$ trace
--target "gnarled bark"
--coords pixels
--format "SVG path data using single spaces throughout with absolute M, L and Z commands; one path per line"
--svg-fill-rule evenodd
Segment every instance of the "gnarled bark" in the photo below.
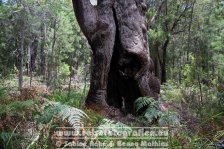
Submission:
M 147 32 L 144 15 L 146 6 L 143 0 L 98 0 L 98 6 L 92 6 L 89 0 L 73 0 L 74 8 L 77 20 L 93 51 L 93 55 L 90 90 L 86 101 L 86 105 L 97 104 L 104 106 L 110 105 L 122 109 L 129 113 L 134 113 L 134 102 L 138 97 L 145 96 L 149 96 L 157 98 L 160 90 L 160 84 L 158 80 L 154 75 L 154 68 L 152 60 L 150 58 L 147 39 Z

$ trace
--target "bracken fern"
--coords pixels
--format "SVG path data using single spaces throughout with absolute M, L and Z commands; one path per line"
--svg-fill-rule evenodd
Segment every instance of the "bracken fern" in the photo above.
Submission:
M 128 132 L 133 130 L 128 126 L 122 123 L 118 122 L 117 123 L 111 120 L 105 119 L 103 119 L 102 123 L 97 128 L 96 134 L 99 134 L 97 135 L 107 132 L 107 134 L 120 133 L 124 132 L 122 131 Z
M 180 125 L 180 119 L 178 114 L 174 112 L 168 111 L 161 111 L 161 109 L 159 107 L 160 102 L 159 101 L 154 99 L 150 97 L 141 97 L 137 99 L 135 103 L 136 103 L 136 108 L 137 112 L 142 109 L 145 111 L 142 111 L 143 116 L 151 123 L 154 121 L 152 120 L 160 120 L 158 121 L 161 126 L 172 125 Z M 144 108 L 146 109 L 143 109 Z
M 89 117 L 81 110 L 74 107 L 68 106 L 70 105 L 65 105 L 58 102 L 51 102 L 47 105 L 44 106 L 47 107 L 45 110 L 47 112 L 51 111 L 49 112 L 52 114 L 46 113 L 47 114 L 51 117 L 46 119 L 52 119 L 53 115 L 59 115 L 57 116 L 63 120 L 61 121 L 67 120 L 69 124 L 73 127 L 79 127 L 84 123 L 84 119 L 89 119 Z
M 139 98 L 135 101 L 136 109 L 137 112 L 141 109 L 145 107 L 150 105 L 151 103 L 155 103 L 155 100 L 153 98 L 149 97 L 141 97 Z
M 64 105 L 58 104 L 57 107 L 59 110 L 59 115 L 62 119 L 63 120 L 67 119 L 70 125 L 74 127 L 79 127 L 85 122 L 83 121 L 85 118 L 89 118 L 82 110 L 66 105 Z

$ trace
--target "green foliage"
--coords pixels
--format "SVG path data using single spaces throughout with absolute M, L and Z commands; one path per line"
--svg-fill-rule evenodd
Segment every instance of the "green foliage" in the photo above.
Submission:
M 18 124 L 17 125 L 12 132 L 0 132 L 0 141 L 3 141 L 3 144 L 0 144 L 1 145 L 5 145 L 3 146 L 7 149 L 8 148 L 14 148 L 14 146 L 18 146 L 19 144 L 20 143 L 16 140 L 20 138 L 21 139 L 22 137 L 17 133 L 16 132 L 17 129 L 20 123 Z
M 156 102 L 155 101 L 153 98 L 145 97 L 142 97 L 138 98 L 135 102 L 136 106 L 136 110 L 137 112 L 141 109 L 152 104 Z
M 173 81 L 161 85 L 161 97 L 158 101 L 148 97 L 142 97 L 136 100 L 136 111 L 140 113 L 150 123 L 157 123 L 162 126 L 180 126 L 180 118 L 179 113 L 171 108 L 165 111 L 159 109 L 162 104 L 170 103 L 181 107 L 193 116 L 205 123 L 213 122 L 218 128 L 223 126 L 224 93 L 215 87 L 223 84 L 224 68 L 224 55 L 223 51 L 224 47 L 224 17 L 224 4 L 222 0 L 203 0 L 191 1 L 178 0 L 162 1 L 148 0 L 149 9 L 146 12 L 148 31 L 150 55 L 152 56 L 158 70 L 157 75 L 160 75 L 161 64 L 165 61 L 167 68 L 167 78 Z M 26 117 L 25 113 L 35 106 L 33 113 L 35 122 L 45 124 L 50 127 L 54 118 L 69 122 L 71 126 L 78 126 L 88 117 L 81 109 L 75 109 L 81 107 L 82 94 L 78 91 L 71 90 L 69 94 L 62 90 L 62 86 L 66 84 L 69 76 L 80 76 L 88 81 L 88 63 L 90 63 L 90 48 L 86 40 L 83 36 L 75 18 L 71 1 L 39 0 L 11 0 L 0 4 L 0 78 L 10 77 L 9 81 L 2 81 L 1 85 L 7 87 L 11 93 L 16 86 L 18 71 L 18 61 L 19 57 L 18 53 L 21 48 L 21 39 L 24 38 L 24 74 L 30 59 L 28 49 L 32 48 L 32 44 L 34 39 L 38 40 L 36 68 L 33 73 L 35 77 L 37 71 L 43 77 L 43 80 L 47 80 L 49 86 L 53 89 L 59 89 L 59 91 L 55 91 L 48 98 L 52 101 L 60 102 L 62 104 L 52 103 L 40 108 L 35 100 L 18 101 L 10 99 L 7 93 L 7 89 L 0 87 L 0 116 L 7 114 L 12 115 L 18 115 Z M 207 140 L 203 140 L 196 134 L 199 132 L 187 133 L 190 130 L 179 130 L 177 136 L 171 135 L 170 148 L 205 148 L 205 144 L 210 144 Z M 130 129 L 124 125 L 107 120 L 102 116 L 98 115 L 92 111 L 86 111 L 91 118 L 92 125 L 98 126 L 99 132 L 111 126 L 111 131 L 123 131 L 119 128 Z M 0 139 L 7 143 L 9 141 L 13 145 L 12 139 L 17 138 L 16 133 L 8 131 L 0 133 Z M 43 145 L 37 146 L 37 148 L 49 148 L 46 144 L 48 136 L 44 136 L 43 138 Z M 219 131 L 213 140 L 219 141 L 223 135 L 223 131 Z M 202 79 L 206 79 L 212 83 L 206 84 L 202 84 Z M 41 65 L 47 67 L 45 71 L 40 69 Z M 163 52 L 167 42 L 167 51 Z M 23 80 L 28 81 L 28 76 Z M 13 148 L 18 148 L 17 143 Z M 14 73 L 13 77 L 10 73 Z
M 81 110 L 73 107 L 71 107 L 67 105 L 59 105 L 61 104 L 57 105 L 58 110 L 59 108 L 59 113 L 58 113 L 60 117 L 61 117 L 63 121 L 66 119 L 68 120 L 69 124 L 75 128 L 80 127 L 81 127 L 84 122 L 85 117 L 86 118 L 90 118 Z
M 43 111 L 36 116 L 37 122 L 40 123 L 46 124 L 50 122 L 54 117 L 59 118 L 63 121 L 67 120 L 70 125 L 74 127 L 80 127 L 84 122 L 86 118 L 89 118 L 82 110 L 72 107 L 68 105 L 63 104 L 56 102 L 50 102 L 48 105 L 44 106 L 44 111 Z
M 165 33 L 163 29 L 162 31 L 162 29 L 160 26 L 155 29 L 149 29 L 148 31 L 148 35 L 150 39 L 154 42 L 156 42 L 153 44 L 157 44 L 156 43 L 164 41 L 166 33 Z
M 34 117 L 36 122 L 38 123 L 36 124 L 46 124 L 50 123 L 50 121 L 54 118 L 52 117 L 58 113 L 58 109 L 57 109 L 53 106 L 49 104 L 49 105 L 44 106 L 42 110 L 38 112 L 36 112 Z
M 1 111 L 0 109 L 0 115 L 3 114 L 5 114 L 7 111 L 8 110 L 13 113 L 18 112 L 22 112 L 27 109 L 31 107 L 30 106 L 34 105 L 35 103 L 35 101 L 31 100 L 28 100 L 24 101 L 15 101 L 10 103 L 6 105 L 5 104 L 1 105 L 0 106 Z
M 161 85 L 161 99 L 164 101 L 173 101 L 177 102 L 177 103 L 182 101 L 183 100 L 182 87 L 179 87 L 171 83 L 165 83 Z
M 54 91 L 54 93 L 48 97 L 50 100 L 63 103 L 63 104 L 67 104 L 78 108 L 81 107 L 82 94 L 78 91 L 72 89 L 70 92 L 69 96 L 68 93 L 64 91 L 63 92 L 61 91 Z
M 128 126 L 124 124 L 119 122 L 115 122 L 107 119 L 103 119 L 101 123 L 97 128 L 96 134 L 99 136 L 101 136 L 99 135 L 104 133 L 102 132 L 107 132 L 108 134 L 112 133 L 110 134 L 117 133 L 122 133 L 123 131 L 128 132 L 132 131 L 131 127 Z
M 224 109 L 224 93 L 222 92 L 218 92 L 217 95 L 218 101 L 219 99 L 219 104 L 217 105 L 220 105 L 220 108 Z
M 185 148 L 189 149 L 202 148 L 209 149 L 213 148 L 212 146 L 212 142 L 209 140 L 203 139 L 199 137 L 201 136 L 195 135 L 190 135 L 188 131 L 185 129 L 181 129 L 177 128 L 177 130 L 176 128 L 171 136 L 170 134 L 169 141 L 169 148 Z
M 153 106 L 149 106 L 146 110 L 144 116 L 149 122 L 150 123 L 152 123 L 155 119 L 159 119 L 162 115 L 162 112 L 155 107 Z
M 0 101 L 3 100 L 7 97 L 7 93 L 6 88 L 2 88 L 1 86 L 0 91 Z
M 182 125 L 180 123 L 180 117 L 178 113 L 176 112 L 170 111 L 166 111 L 168 112 L 164 112 L 160 115 L 162 116 L 160 117 L 158 122 L 160 126 L 178 126 Z
M 102 123 L 105 118 L 106 117 L 104 117 L 101 115 L 100 115 L 94 111 L 92 110 L 85 109 L 85 113 L 90 117 L 90 121 L 91 125 L 92 126 L 96 127 L 102 124 Z
M 9 91 L 17 91 L 18 89 L 17 85 L 18 83 L 16 76 L 17 77 L 16 75 L 9 75 L 7 78 L 1 79 L 1 81 L 0 85 L 4 87 L 2 88 L 4 88 Z
M 208 78 L 211 80 L 216 79 L 222 82 L 224 73 L 223 40 L 224 23 L 223 14 L 224 7 L 221 0 L 214 1 L 210 0 L 185 1 L 183 0 L 177 1 L 173 0 L 167 1 L 154 1 L 148 0 L 147 2 L 149 6 L 146 15 L 149 30 L 148 31 L 150 54 L 156 65 L 156 74 L 161 78 L 161 73 L 162 64 L 166 62 L 166 77 L 171 80 L 174 80 L 180 84 L 184 83 L 187 87 L 193 84 L 198 84 L 199 79 Z
M 164 126 L 168 126 L 173 125 L 177 126 L 180 125 L 180 119 L 177 113 L 176 112 L 166 111 L 162 111 L 159 106 L 161 103 L 159 101 L 152 98 L 146 97 L 141 97 L 136 100 L 136 107 L 137 111 L 141 110 L 145 110 L 143 112 L 143 116 L 146 118 L 149 123 L 155 122 L 155 120 L 158 120 L 159 125 Z
M 193 82 L 193 84 L 199 83 L 197 82 L 200 81 L 200 79 L 204 77 L 204 75 L 202 70 L 203 69 L 197 66 L 199 66 L 197 62 L 195 57 L 190 54 L 190 56 L 191 64 L 186 64 L 184 67 L 183 73 L 184 77 L 184 83 L 186 86 L 190 86 Z
M 135 103 L 136 103 L 136 111 L 138 111 L 144 108 L 146 108 L 146 110 L 144 112 L 144 116 L 149 122 L 149 123 L 153 122 L 154 119 L 158 119 L 161 115 L 162 114 L 160 110 L 159 112 L 159 102 L 152 98 L 148 97 L 141 97 L 137 99 Z
M 114 141 L 113 139 L 111 140 L 111 137 L 110 136 L 106 136 L 104 135 L 105 133 L 108 134 L 129 134 L 127 133 L 132 132 L 132 128 L 124 124 L 119 122 L 115 122 L 111 120 L 107 119 L 104 118 L 101 122 L 102 123 L 98 126 L 97 127 L 96 132 L 95 130 L 96 139 L 102 141 L 102 142 L 106 141 Z M 128 139 L 129 135 L 125 136 L 125 141 L 128 141 L 129 137 Z
M 3 142 L 8 142 L 6 141 L 10 139 L 8 138 L 10 138 L 12 133 L 10 132 L 1 132 L 0 135 L 1 140 L 3 140 Z
M 24 55 L 24 64 L 23 69 L 28 69 L 27 64 L 31 65 L 30 58 L 32 53 L 36 52 L 34 63 L 36 61 L 34 71 L 46 76 L 43 77 L 48 80 L 48 85 L 54 87 L 58 88 L 70 74 L 71 72 L 79 67 L 84 67 L 90 60 L 90 51 L 86 40 L 81 33 L 80 29 L 76 20 L 75 19 L 71 1 L 55 1 L 51 0 L 47 1 L 22 0 L 14 1 L 15 0 L 1 3 L 0 10 L 0 25 L 1 23 L 0 38 L 0 78 L 7 77 L 12 73 L 18 73 L 20 56 L 19 52 L 21 49 Z M 34 40 L 37 41 L 37 48 L 32 52 Z M 48 67 L 47 75 L 44 72 L 47 68 Z M 20 43 L 24 38 L 24 44 Z M 37 58 L 41 61 L 37 62 Z M 20 48 L 23 46 L 23 49 Z
M 20 101 L 16 100 L 14 101 L 10 100 L 7 92 L 6 88 L 0 88 L 0 116 L 4 114 L 21 113 L 22 113 L 29 108 L 35 104 L 37 102 L 34 100 L 30 100 Z M 8 113 L 6 112 L 10 112 Z
M 59 72 L 59 77 L 63 79 L 69 78 L 68 77 L 70 73 L 69 69 L 69 65 L 68 65 L 64 63 L 63 62 L 61 66 L 60 64 L 59 70 L 60 74 Z

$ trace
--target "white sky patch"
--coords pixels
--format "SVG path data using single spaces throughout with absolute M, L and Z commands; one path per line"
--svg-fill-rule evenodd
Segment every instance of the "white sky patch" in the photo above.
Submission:
M 97 0 L 90 0 L 90 3 L 94 6 L 98 5 L 97 4 Z

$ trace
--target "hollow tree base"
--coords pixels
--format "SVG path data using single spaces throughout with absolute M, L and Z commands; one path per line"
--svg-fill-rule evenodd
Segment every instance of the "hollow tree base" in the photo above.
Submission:
M 73 0 L 73 3 L 76 16 L 81 29 L 86 37 L 91 47 L 93 54 L 90 89 L 86 102 L 86 106 L 99 110 L 101 108 L 110 113 L 110 111 L 106 110 L 110 106 L 112 106 L 119 109 L 125 113 L 135 113 L 135 109 L 134 102 L 138 97 L 147 96 L 158 98 L 160 87 L 160 83 L 154 75 L 154 66 L 149 54 L 147 34 L 147 29 L 145 23 L 145 17 L 146 5 L 144 0 L 99 0 L 97 6 L 92 6 L 89 0 Z

